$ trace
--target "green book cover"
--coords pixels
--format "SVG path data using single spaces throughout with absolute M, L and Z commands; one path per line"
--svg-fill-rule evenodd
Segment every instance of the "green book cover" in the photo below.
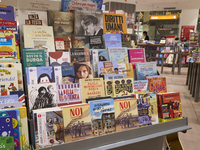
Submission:
M 14 137 L 8 136 L 3 136 L 5 137 L 0 137 L 0 149 L 5 150 L 15 150 L 14 143 Z

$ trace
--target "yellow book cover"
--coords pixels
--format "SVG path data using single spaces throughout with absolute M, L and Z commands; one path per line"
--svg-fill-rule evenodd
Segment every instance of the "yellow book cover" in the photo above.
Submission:
M 103 33 L 105 34 L 109 33 L 107 34 L 118 34 L 125 33 L 123 34 L 127 33 L 127 31 L 126 18 L 124 14 L 119 14 L 107 13 L 103 13 Z
M 114 98 L 115 97 L 129 95 L 135 94 L 134 93 L 134 91 L 133 78 L 126 78 L 124 79 L 114 79 L 113 82 Z
M 77 105 L 62 107 L 63 118 L 64 122 L 65 136 L 64 134 L 65 143 L 84 139 L 89 138 L 93 136 L 92 133 L 91 121 L 90 110 L 90 105 L 88 104 L 77 104 Z
M 104 97 L 105 95 L 103 82 L 103 78 L 89 78 L 85 79 L 80 79 L 80 81 L 79 81 L 81 85 L 80 85 L 82 93 L 82 97 L 83 103 L 86 103 L 86 99 L 100 97 Z
M 114 95 L 114 94 L 113 91 L 114 93 L 113 88 L 113 80 L 111 79 L 112 80 L 108 79 L 106 80 L 104 80 L 105 90 L 105 96 L 109 96 L 113 97 Z
M 125 130 L 129 130 L 130 129 L 139 127 L 138 114 L 137 104 L 137 100 L 135 99 L 125 99 L 121 100 L 115 100 L 114 102 L 115 114 L 116 130 L 117 132 Z

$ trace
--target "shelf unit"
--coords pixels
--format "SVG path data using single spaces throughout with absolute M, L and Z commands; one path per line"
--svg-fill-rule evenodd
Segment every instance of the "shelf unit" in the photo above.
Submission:
M 60 145 L 41 149 L 42 150 L 64 150 L 68 149 L 73 150 L 102 150 L 113 149 L 117 150 L 126 149 L 128 149 L 124 147 L 131 147 L 135 150 L 142 150 L 146 148 L 148 148 L 148 150 L 161 150 L 162 148 L 164 137 L 169 134 L 180 132 L 182 132 L 186 133 L 187 129 L 188 130 L 192 128 L 188 126 L 188 122 L 187 118 L 183 118 L 181 119 L 175 120 L 163 123 L 161 123 L 154 125 L 133 129 L 110 134 L 96 137 L 79 141 L 72 142 Z

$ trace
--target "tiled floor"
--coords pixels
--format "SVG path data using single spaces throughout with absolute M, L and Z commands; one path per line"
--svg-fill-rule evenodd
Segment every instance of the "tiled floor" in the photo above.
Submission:
M 179 134 L 184 150 L 200 150 L 200 102 L 196 103 L 195 101 L 194 103 L 194 99 L 190 94 L 188 88 L 186 85 L 187 68 L 182 68 L 181 71 L 181 75 L 178 75 L 177 72 L 177 68 L 175 69 L 175 73 L 173 76 L 171 73 L 171 68 L 167 67 L 164 67 L 163 76 L 166 77 L 167 83 L 167 88 L 168 92 L 180 92 L 181 96 L 182 106 L 183 115 L 184 117 L 188 117 L 189 126 L 193 127 L 192 128 L 191 130 L 187 131 L 187 133 L 186 134 L 182 133 L 179 133 Z M 159 67 L 158 68 L 159 73 L 161 69 L 160 67 Z

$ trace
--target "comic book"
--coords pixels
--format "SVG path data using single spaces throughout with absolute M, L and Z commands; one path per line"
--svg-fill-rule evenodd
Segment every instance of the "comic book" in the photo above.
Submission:
M 149 92 L 162 93 L 168 92 L 167 91 L 166 82 L 166 78 L 164 77 L 160 78 L 152 78 L 148 79 Z
M 68 66 L 70 64 L 71 60 L 70 61 L 70 56 L 69 52 L 49 52 L 49 56 L 50 66 Z

